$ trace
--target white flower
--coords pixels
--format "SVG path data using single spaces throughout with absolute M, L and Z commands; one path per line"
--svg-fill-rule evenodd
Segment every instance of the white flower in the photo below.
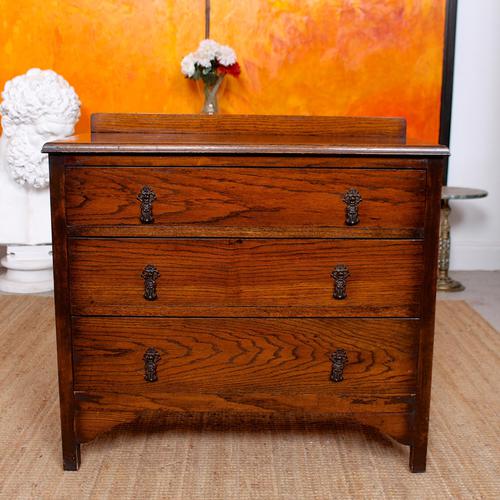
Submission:
M 191 53 L 184 57 L 181 63 L 181 70 L 184 75 L 191 78 L 195 75 L 197 69 L 203 68 L 203 75 L 215 70 L 212 67 L 215 62 L 217 62 L 224 66 L 230 66 L 236 63 L 236 55 L 234 50 L 228 46 L 222 45 L 215 41 L 210 39 L 206 39 L 201 41 L 196 51 Z
M 218 52 L 220 45 L 215 41 L 210 39 L 206 39 L 201 41 L 197 49 L 193 54 L 195 63 L 205 68 L 211 68 L 212 62 L 216 60 L 216 55 Z
M 214 59 L 220 46 L 216 41 L 209 39 L 205 39 L 200 42 L 198 49 L 198 51 L 200 51 L 211 54 Z
M 228 66 L 232 65 L 236 63 L 236 53 L 230 46 L 220 45 L 216 55 L 218 62 L 224 66 Z
M 194 76 L 195 72 L 195 62 L 194 58 L 193 53 L 190 53 L 182 59 L 181 66 L 181 70 L 183 74 L 187 77 L 191 78 Z
M 198 49 L 193 55 L 195 63 L 205 68 L 210 68 L 212 64 L 212 61 L 215 60 L 215 56 L 210 50 Z

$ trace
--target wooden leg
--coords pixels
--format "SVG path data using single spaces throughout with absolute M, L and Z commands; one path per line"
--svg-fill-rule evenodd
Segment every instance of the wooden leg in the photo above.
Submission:
M 427 441 L 423 444 L 417 445 L 412 445 L 410 448 L 410 458 L 409 463 L 410 471 L 414 473 L 422 473 L 426 471 Z
M 63 467 L 65 471 L 77 471 L 80 466 L 80 444 L 73 441 L 71 442 L 63 442 Z
M 61 430 L 62 446 L 63 468 L 66 471 L 77 471 L 80 466 L 80 446 L 75 433 L 74 408 L 74 401 L 72 389 L 72 381 L 71 385 L 65 381 L 69 370 L 59 368 L 60 404 L 60 414 Z M 61 367 L 61 362 L 59 366 Z

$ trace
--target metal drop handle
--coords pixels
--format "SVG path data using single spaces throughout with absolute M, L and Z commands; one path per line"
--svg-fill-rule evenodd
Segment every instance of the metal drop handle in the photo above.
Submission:
M 140 222 L 144 224 L 149 224 L 154 222 L 153 209 L 152 203 L 157 199 L 156 194 L 151 187 L 146 185 L 142 188 L 140 193 L 138 194 L 137 199 L 141 202 L 140 207 Z
M 360 221 L 359 214 L 359 206 L 362 201 L 362 198 L 358 190 L 354 188 L 351 188 L 343 194 L 343 201 L 346 205 L 345 214 L 345 224 L 349 226 L 357 225 Z
M 161 358 L 159 352 L 155 348 L 151 347 L 146 350 L 143 357 L 144 365 L 144 372 L 145 370 L 144 379 L 148 382 L 154 382 L 158 380 L 157 373 L 157 365 Z
M 350 276 L 350 273 L 347 265 L 340 264 L 335 267 L 331 274 L 334 281 L 333 298 L 337 300 L 344 300 L 347 296 L 347 281 Z
M 338 349 L 330 355 L 330 359 L 332 363 L 332 368 L 330 376 L 330 380 L 336 383 L 340 382 L 344 380 L 343 373 L 345 367 L 348 361 L 347 352 L 343 349 Z
M 153 263 L 146 265 L 141 274 L 141 276 L 144 280 L 144 298 L 149 301 L 157 300 L 157 285 L 156 280 L 160 277 L 160 273 Z

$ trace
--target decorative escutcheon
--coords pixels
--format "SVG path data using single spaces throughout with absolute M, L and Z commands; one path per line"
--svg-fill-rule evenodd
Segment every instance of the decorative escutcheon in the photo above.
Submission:
M 347 296 L 347 280 L 350 275 L 349 270 L 347 266 L 343 264 L 338 264 L 332 272 L 330 276 L 334 279 L 334 283 L 333 298 L 339 300 L 344 300 Z
M 344 380 L 343 375 L 343 371 L 348 361 L 347 352 L 343 349 L 338 349 L 333 353 L 331 354 L 330 359 L 332 362 L 332 368 L 330 376 L 330 380 L 334 382 L 340 382 Z
M 343 196 L 343 201 L 346 205 L 345 216 L 345 224 L 351 226 L 358 224 L 360 222 L 359 215 L 358 211 L 360 203 L 362 202 L 362 198 L 358 190 L 354 188 L 350 188 Z
M 144 298 L 147 300 L 152 301 L 157 299 L 156 280 L 160 277 L 160 273 L 157 269 L 153 264 L 149 264 L 142 270 L 141 276 L 144 280 Z
M 144 379 L 148 382 L 154 382 L 158 380 L 157 373 L 157 365 L 161 358 L 160 354 L 154 348 L 150 347 L 146 351 L 143 357 L 145 374 Z
M 141 223 L 145 224 L 154 223 L 152 204 L 157 198 L 155 192 L 148 186 L 144 186 L 139 194 L 136 198 L 141 202 L 140 211 L 141 209 L 140 218 Z

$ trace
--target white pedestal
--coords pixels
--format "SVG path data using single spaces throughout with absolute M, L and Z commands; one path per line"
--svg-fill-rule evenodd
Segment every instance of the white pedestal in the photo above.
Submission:
M 47 292 L 53 290 L 52 249 L 51 245 L 12 245 L 7 247 L 7 255 L 1 259 L 0 263 L 7 270 L 0 277 L 0 291 L 11 293 L 18 293 L 23 294 Z

